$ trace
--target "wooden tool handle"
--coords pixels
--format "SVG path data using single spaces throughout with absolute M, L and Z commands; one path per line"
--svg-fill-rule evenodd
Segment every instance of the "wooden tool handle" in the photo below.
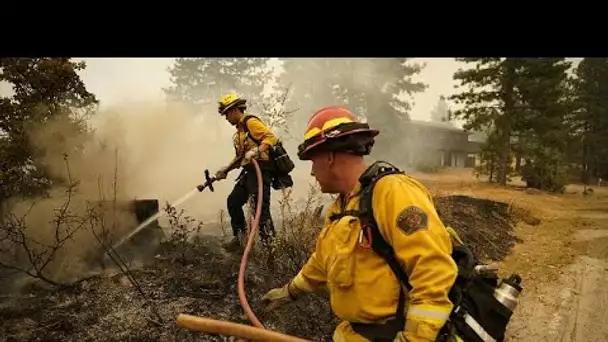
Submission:
M 184 328 L 194 331 L 233 336 L 249 340 L 260 341 L 285 342 L 314 342 L 307 340 L 284 334 L 247 325 L 195 316 L 184 314 L 179 314 L 177 318 L 177 325 Z

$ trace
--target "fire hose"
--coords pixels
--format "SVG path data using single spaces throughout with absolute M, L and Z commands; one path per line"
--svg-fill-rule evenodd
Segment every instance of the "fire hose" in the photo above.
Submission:
M 184 314 L 179 314 L 177 318 L 177 325 L 195 331 L 228 335 L 253 340 L 291 342 L 313 342 L 310 341 L 268 330 L 264 326 L 255 315 L 248 302 L 246 296 L 244 282 L 249 253 L 251 252 L 255 237 L 258 231 L 261 214 L 262 203 L 263 185 L 262 172 L 256 160 L 252 159 L 251 161 L 254 166 L 257 178 L 258 192 L 256 207 L 256 211 L 253 219 L 245 248 L 241 259 L 237 284 L 239 301 L 245 313 L 254 326 L 250 326 L 231 322 L 200 317 Z M 205 171 L 206 183 L 197 187 L 201 191 L 208 186 L 211 191 L 214 191 L 212 184 L 216 179 L 210 177 L 208 171 Z

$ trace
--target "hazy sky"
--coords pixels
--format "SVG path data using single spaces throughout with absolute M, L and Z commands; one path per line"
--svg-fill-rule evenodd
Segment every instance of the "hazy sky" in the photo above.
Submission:
M 97 95 L 104 105 L 112 104 L 125 101 L 144 101 L 164 98 L 161 88 L 169 85 L 169 76 L 167 69 L 173 62 L 174 58 L 74 58 L 86 61 L 88 67 L 81 72 L 81 76 L 89 90 Z M 430 113 L 436 104 L 440 95 L 449 95 L 453 93 L 455 83 L 452 78 L 454 72 L 465 63 L 456 62 L 453 58 L 414 58 L 413 61 L 425 63 L 427 65 L 416 78 L 429 85 L 425 92 L 414 95 L 414 105 L 410 114 L 413 119 L 420 120 L 430 120 Z M 0 93 L 6 93 L 7 85 L 0 84 Z M 581 58 L 571 58 L 574 62 L 578 62 Z
M 87 68 L 81 72 L 81 76 L 86 85 L 88 90 L 96 94 L 102 103 L 109 104 L 126 101 L 137 101 L 141 100 L 165 98 L 161 88 L 169 85 L 169 74 L 166 69 L 173 63 L 174 58 L 74 58 L 86 61 Z
M 126 100 L 135 101 L 164 97 L 161 88 L 169 85 L 169 76 L 167 69 L 173 62 L 173 58 L 75 58 L 85 60 L 88 67 L 80 74 L 88 89 L 97 95 L 104 104 L 110 104 Z M 450 58 L 416 58 L 415 61 L 426 63 L 426 67 L 416 79 L 426 82 L 429 86 L 424 93 L 418 94 L 414 97 L 415 104 L 411 114 L 413 119 L 425 120 L 430 118 L 430 112 L 436 104 L 440 95 L 444 94 L 448 95 L 452 93 L 454 83 L 451 77 L 461 64 Z

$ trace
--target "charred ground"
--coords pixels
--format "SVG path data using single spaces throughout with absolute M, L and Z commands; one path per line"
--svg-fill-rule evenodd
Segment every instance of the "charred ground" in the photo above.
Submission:
M 175 317 L 180 313 L 184 313 L 248 324 L 239 304 L 236 287 L 240 255 L 227 253 L 221 247 L 222 238 L 215 236 L 202 236 L 185 245 L 169 241 L 159 244 L 153 258 L 130 270 L 146 297 L 141 295 L 123 272 L 106 271 L 62 288 L 48 288 L 34 282 L 17 294 L 3 296 L 0 306 L 1 339 L 7 341 L 224 341 L 227 337 L 192 333 L 175 326 Z M 281 230 L 271 256 L 266 250 L 256 249 L 251 258 L 246 279 L 247 296 L 254 311 L 267 328 L 315 340 L 327 340 L 337 323 L 331 312 L 326 298 L 322 295 L 311 295 L 285 309 L 270 313 L 263 312 L 257 300 L 270 288 L 281 285 L 293 276 L 305 260 L 316 230 L 300 231 L 292 226 L 308 227 L 319 226 L 319 221 L 313 222 L 307 210 L 291 217 L 289 222 L 282 222 L 293 227 L 289 230 Z M 512 230 L 519 216 L 505 203 L 463 196 L 436 197 L 436 204 L 444 221 L 456 229 L 482 259 L 501 260 L 518 240 Z

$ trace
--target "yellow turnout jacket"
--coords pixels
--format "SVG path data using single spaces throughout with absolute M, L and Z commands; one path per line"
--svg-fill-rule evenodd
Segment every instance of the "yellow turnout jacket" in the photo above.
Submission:
M 451 256 L 452 248 L 449 234 L 435 210 L 430 193 L 421 183 L 404 174 L 383 176 L 375 185 L 372 198 L 373 211 L 380 233 L 393 248 L 398 260 L 408 275 L 412 289 L 408 294 L 406 287 L 406 322 L 400 335 L 401 340 L 412 342 L 423 342 L 434 341 L 439 331 L 446 321 L 453 306 L 448 298 L 448 294 L 457 276 L 457 267 Z M 346 198 L 339 198 L 329 209 L 324 226 L 317 240 L 315 251 L 293 281 L 291 285 L 309 293 L 325 287 L 329 291 L 332 310 L 343 321 L 335 330 L 334 341 L 354 342 L 367 340 L 352 329 L 350 322 L 371 323 L 382 323 L 395 315 L 401 285 L 386 262 L 362 241 L 361 226 L 357 217 L 347 215 L 333 222 L 328 218 L 333 214 L 358 210 L 361 185 L 359 182 Z

